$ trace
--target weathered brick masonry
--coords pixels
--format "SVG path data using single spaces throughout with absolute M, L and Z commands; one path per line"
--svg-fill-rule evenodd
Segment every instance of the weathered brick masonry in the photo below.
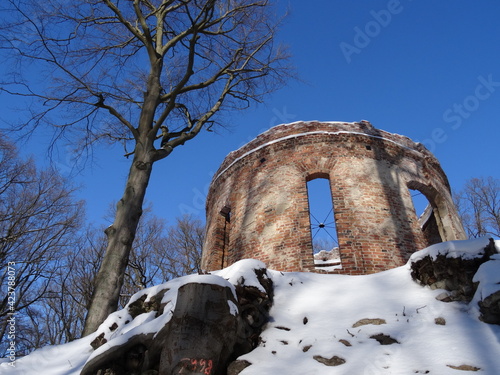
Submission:
M 355 274 L 369 274 L 403 265 L 412 253 L 437 241 L 464 239 L 465 235 L 452 201 L 448 180 L 435 157 L 424 147 L 403 136 L 376 129 L 367 121 L 357 123 L 323 122 L 300 122 L 276 126 L 226 157 L 211 183 L 207 199 L 207 228 L 202 267 L 208 270 L 221 269 L 243 258 L 256 258 L 268 264 L 268 268 L 285 271 L 315 271 L 310 228 L 307 181 L 317 178 L 326 178 L 330 181 L 342 266 L 336 273 Z M 418 190 L 426 196 L 433 209 L 423 228 L 416 217 L 409 189 Z

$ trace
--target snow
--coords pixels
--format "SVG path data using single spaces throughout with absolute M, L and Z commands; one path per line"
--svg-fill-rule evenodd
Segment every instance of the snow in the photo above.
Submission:
M 90 344 L 94 337 L 93 335 L 62 345 L 45 347 L 37 350 L 26 357 L 17 360 L 11 364 L 11 362 L 5 362 L 0 365 L 0 374 L 17 375 L 51 375 L 78 375 L 86 362 L 93 351 Z
M 490 261 L 483 263 L 474 276 L 473 281 L 475 282 L 479 282 L 479 284 L 470 306 L 478 307 L 478 302 L 491 295 L 499 291 L 500 291 L 500 254 L 495 254 L 490 257 Z M 500 249 L 500 241 L 496 241 L 496 248 Z
M 256 288 L 265 293 L 267 293 L 258 280 L 255 273 L 253 270 L 265 269 L 266 265 L 262 262 L 257 260 L 251 259 L 246 259 L 235 263 L 232 265 L 220 271 L 212 272 L 213 275 L 217 275 L 227 280 L 230 284 L 235 285 L 243 285 L 256 287 Z
M 421 287 L 411 280 L 409 267 L 405 266 L 369 276 L 350 276 L 289 273 L 282 275 L 278 273 L 273 274 L 276 294 L 271 313 L 272 320 L 262 335 L 263 344 L 252 352 L 242 357 L 253 364 L 240 374 L 268 375 L 280 373 L 299 374 L 400 374 L 427 373 L 443 375 L 457 372 L 446 365 L 458 366 L 466 364 L 482 368 L 482 374 L 497 374 L 500 367 L 499 349 L 500 328 L 483 323 L 469 314 L 465 305 L 458 303 L 443 303 L 434 298 L 442 291 Z M 328 367 L 312 358 L 317 355 L 327 358 L 337 356 L 345 359 L 346 363 L 337 367 Z M 391 336 L 401 344 L 383 346 L 369 336 L 381 333 Z M 365 318 L 371 319 L 380 318 L 387 322 L 382 325 L 365 325 L 353 329 L 354 323 Z M 446 325 L 437 325 L 434 320 L 439 317 L 445 318 Z M 351 346 L 347 346 L 339 340 L 347 340 Z
M 489 244 L 489 237 L 481 237 L 475 239 L 455 241 L 449 241 L 435 244 L 428 247 L 413 254 L 410 259 L 411 262 L 415 262 L 422 259 L 427 256 L 430 256 L 434 261 L 438 255 L 444 255 L 448 257 L 461 257 L 465 259 L 471 259 L 481 257 L 484 253 L 483 249 Z M 500 249 L 500 243 L 496 245 L 497 249 Z
M 299 374 L 303 375 L 354 374 L 366 375 L 385 374 L 421 374 L 456 375 L 461 373 L 449 366 L 467 365 L 479 368 L 481 374 L 496 375 L 500 366 L 500 326 L 483 323 L 478 319 L 477 302 L 486 293 L 500 286 L 500 255 L 494 255 L 491 260 L 483 264 L 474 278 L 480 285 L 471 305 L 458 302 L 442 303 L 434 298 L 443 291 L 420 286 L 411 279 L 409 265 L 371 275 L 361 276 L 330 275 L 310 273 L 287 273 L 269 270 L 266 276 L 272 279 L 275 289 L 274 303 L 270 311 L 270 320 L 262 333 L 262 342 L 255 350 L 241 357 L 252 363 L 240 375 Z M 116 321 L 119 326 L 114 332 L 107 332 L 111 339 L 106 345 L 116 345 L 134 333 L 158 331 L 169 318 L 169 312 L 174 306 L 178 288 L 189 282 L 211 283 L 226 286 L 242 283 L 262 289 L 253 270 L 264 268 L 264 263 L 253 260 L 244 260 L 211 275 L 196 275 L 180 278 L 158 286 L 141 291 L 131 298 L 131 303 L 146 294 L 148 298 L 162 290 L 168 289 L 161 302 L 169 302 L 169 306 L 157 319 L 151 314 L 142 314 L 125 324 L 131 318 L 126 309 L 113 313 L 103 325 L 103 329 Z M 68 344 L 44 348 L 16 361 L 14 368 L 7 362 L 0 364 L 0 374 L 77 375 L 86 361 L 104 349 L 103 347 L 94 352 L 89 345 L 95 334 Z M 440 254 L 472 256 L 488 243 L 485 239 L 467 241 L 455 241 L 432 246 L 416 254 L 415 258 Z M 370 337 L 377 334 L 388 335 L 399 342 L 391 345 L 382 345 Z M 334 355 L 343 359 L 345 363 L 334 367 L 325 365 L 313 357 L 331 359 Z M 383 319 L 385 324 L 352 326 L 361 319 Z M 435 318 L 443 318 L 446 325 L 436 324 Z M 236 313 L 238 307 L 233 304 L 231 312 Z
M 327 250 L 322 250 L 314 254 L 314 259 L 315 269 L 317 270 L 332 271 L 338 269 L 342 269 L 341 259 L 338 247 L 336 247 L 329 251 Z

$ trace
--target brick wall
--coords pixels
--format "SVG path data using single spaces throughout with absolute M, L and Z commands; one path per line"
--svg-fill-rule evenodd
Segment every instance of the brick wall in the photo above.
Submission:
M 448 181 L 437 160 L 428 150 L 406 137 L 375 129 L 370 123 L 363 121 L 359 123 L 338 123 L 300 122 L 274 127 L 226 157 L 212 181 L 207 198 L 207 224 L 202 267 L 208 270 L 219 269 L 245 258 L 254 258 L 265 262 L 269 268 L 284 271 L 310 271 L 325 272 L 314 267 L 308 204 L 307 181 L 317 178 L 328 178 L 330 181 L 342 266 L 336 273 L 357 274 L 373 273 L 403 265 L 413 252 L 429 245 L 430 241 L 464 239 L 465 235 L 451 198 Z M 418 190 L 426 196 L 433 206 L 434 233 L 423 233 L 414 211 L 409 189 Z

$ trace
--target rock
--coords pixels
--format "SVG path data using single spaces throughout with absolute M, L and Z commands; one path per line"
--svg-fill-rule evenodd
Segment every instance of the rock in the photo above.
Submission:
M 474 294 L 478 284 L 473 282 L 473 277 L 481 265 L 489 260 L 491 255 L 496 253 L 494 242 L 490 239 L 490 243 L 475 257 L 470 257 L 470 253 L 466 259 L 465 257 L 447 256 L 447 254 L 439 254 L 433 257 L 428 255 L 416 261 L 411 262 L 411 275 L 413 279 L 423 285 L 428 286 L 432 289 L 444 289 L 451 292 L 447 297 L 452 301 L 457 301 L 470 302 Z
M 180 373 L 193 374 L 226 375 L 230 362 L 232 373 L 237 374 L 244 369 L 246 361 L 234 361 L 237 357 L 254 349 L 258 344 L 262 328 L 268 321 L 273 295 L 273 286 L 265 268 L 254 270 L 261 287 L 245 285 L 243 277 L 235 286 L 218 276 L 210 275 L 195 282 L 188 283 L 170 291 L 177 293 L 175 308 L 166 310 L 166 306 L 173 297 L 165 298 L 166 303 L 162 303 L 163 298 L 169 289 L 165 288 L 157 292 L 155 288 L 137 295 L 125 309 L 115 313 L 109 320 L 114 323 L 100 326 L 102 331 L 91 344 L 95 350 L 107 342 L 109 347 L 97 355 L 91 357 L 82 370 L 80 375 L 167 375 Z M 131 329 L 126 329 L 140 314 L 149 314 L 149 322 L 153 319 L 162 319 L 167 322 L 155 332 L 142 333 L 139 325 Z M 163 318 L 172 313 L 170 320 Z
M 228 302 L 236 303 L 230 288 L 212 284 L 189 283 L 179 288 L 176 306 L 170 322 L 156 336 L 153 344 L 150 349 L 152 353 L 159 355 L 159 359 L 152 357 L 154 362 L 159 361 L 159 375 L 167 375 L 181 373 L 181 371 L 189 371 L 193 373 L 211 374 L 221 374 L 225 372 L 235 344 L 238 323 L 237 316 L 231 313 Z
M 330 358 L 326 358 L 322 356 L 318 355 L 316 355 L 312 358 L 319 362 L 327 366 L 338 366 L 343 364 L 346 363 L 346 360 L 340 357 L 336 356 L 334 356 Z
M 236 360 L 231 363 L 228 367 L 227 371 L 227 375 L 237 375 L 246 368 L 250 366 L 252 364 L 251 363 L 245 360 Z
M 126 374 L 133 374 L 142 368 L 147 355 L 147 346 L 151 344 L 153 334 L 147 335 L 142 334 L 134 336 L 124 344 L 119 346 L 113 346 L 101 355 L 89 360 L 81 371 L 81 375 L 102 375 L 107 374 L 111 375 Z
M 350 347 L 351 346 L 352 346 L 350 342 L 349 341 L 344 339 L 341 339 L 338 341 L 346 346 Z
M 469 371 L 479 371 L 482 369 L 474 366 L 463 364 L 459 366 L 449 365 L 446 366 L 456 370 Z
M 491 324 L 500 324 L 500 291 L 498 291 L 482 299 L 484 300 L 478 302 L 479 307 L 481 314 L 480 319 L 485 322 Z
M 235 287 L 238 298 L 239 310 L 239 315 L 238 338 L 234 348 L 233 357 L 238 357 L 249 352 L 258 346 L 260 334 L 264 326 L 269 320 L 269 311 L 272 305 L 273 297 L 273 288 L 272 281 L 267 275 L 267 269 L 254 269 L 258 281 L 265 291 L 265 292 L 253 286 L 246 286 L 241 279 Z
M 438 325 L 446 325 L 446 320 L 444 318 L 440 317 L 436 318 L 435 319 L 435 324 Z
M 163 309 L 165 305 L 161 303 L 162 299 L 165 294 L 169 289 L 163 289 L 153 296 L 146 302 L 147 295 L 146 294 L 142 296 L 134 302 L 129 304 L 128 309 L 129 313 L 133 319 L 139 315 L 145 313 L 156 311 L 156 316 L 163 314 Z
M 471 259 L 453 258 L 449 258 L 443 255 L 438 255 L 435 260 L 427 256 L 411 265 L 412 271 L 412 278 L 423 285 L 427 285 L 432 289 L 444 289 L 455 292 L 447 296 L 452 300 L 470 302 L 475 291 L 475 286 L 472 281 L 474 275 L 477 271 L 480 265 L 488 259 L 480 258 Z
M 358 321 L 352 325 L 352 328 L 354 328 L 365 325 L 379 325 L 386 324 L 386 322 L 384 319 L 376 318 L 374 319 L 362 319 Z
M 441 293 L 437 296 L 435 298 L 440 301 L 443 302 L 452 302 L 453 300 L 449 293 L 448 292 L 445 292 Z
M 382 345 L 388 345 L 395 344 L 399 344 L 399 342 L 395 339 L 387 335 L 381 333 L 379 334 L 378 334 L 370 336 L 370 338 L 374 339 L 380 343 Z
M 94 350 L 98 348 L 107 342 L 106 338 L 105 337 L 105 333 L 103 332 L 92 341 L 90 345 Z
M 224 373 L 236 342 L 236 335 L 238 324 L 238 317 L 231 312 L 228 302 L 237 303 L 230 288 L 214 284 L 190 283 L 179 287 L 176 306 L 172 317 L 165 326 L 156 333 L 133 335 L 125 344 L 113 346 L 105 352 L 89 361 L 82 370 L 81 375 L 92 375 L 101 373 L 120 374 L 141 374 L 146 371 L 152 370 L 157 371 L 159 375 L 173 374 L 183 370 L 187 371 L 211 374 L 220 374 Z M 144 302 L 143 298 L 139 304 Z
M 279 330 L 281 330 L 290 331 L 291 329 L 287 327 L 279 326 L 274 327 Z
M 485 322 L 491 324 L 500 324 L 500 253 L 492 256 L 490 261 L 483 263 L 475 275 L 473 281 L 477 283 L 478 285 L 473 301 L 475 306 L 479 307 L 480 315 L 480 319 Z

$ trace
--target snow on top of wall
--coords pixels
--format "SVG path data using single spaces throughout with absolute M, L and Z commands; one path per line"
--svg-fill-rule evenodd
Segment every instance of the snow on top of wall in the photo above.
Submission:
M 455 258 L 460 257 L 467 259 L 471 259 L 483 256 L 485 247 L 489 244 L 489 237 L 481 237 L 474 239 L 466 240 L 448 241 L 432 245 L 422 250 L 413 253 L 408 262 L 414 263 L 429 255 L 434 261 L 438 255 L 442 255 Z M 500 249 L 500 244 L 497 244 L 497 250 Z
M 292 134 L 277 138 L 264 143 L 252 149 L 237 157 L 225 168 L 214 177 L 212 181 L 212 185 L 224 173 L 240 160 L 257 151 L 270 145 L 290 139 L 311 135 L 321 134 L 326 135 L 332 135 L 349 134 L 365 136 L 369 138 L 380 139 L 392 143 L 409 151 L 419 154 L 421 154 L 421 152 L 415 149 L 409 147 L 403 144 L 382 136 L 369 134 L 361 132 L 345 130 L 333 131 L 319 130 L 321 131 L 311 131 Z M 334 122 L 320 122 L 323 124 L 346 125 L 353 125 L 358 123 Z M 277 126 L 293 126 L 294 124 L 305 123 L 303 124 L 313 123 L 314 121 L 305 122 L 299 121 L 294 123 L 279 125 Z M 231 152 L 228 156 L 236 153 L 248 144 L 248 143 L 237 150 Z M 398 136 L 400 135 L 394 134 L 392 134 Z

